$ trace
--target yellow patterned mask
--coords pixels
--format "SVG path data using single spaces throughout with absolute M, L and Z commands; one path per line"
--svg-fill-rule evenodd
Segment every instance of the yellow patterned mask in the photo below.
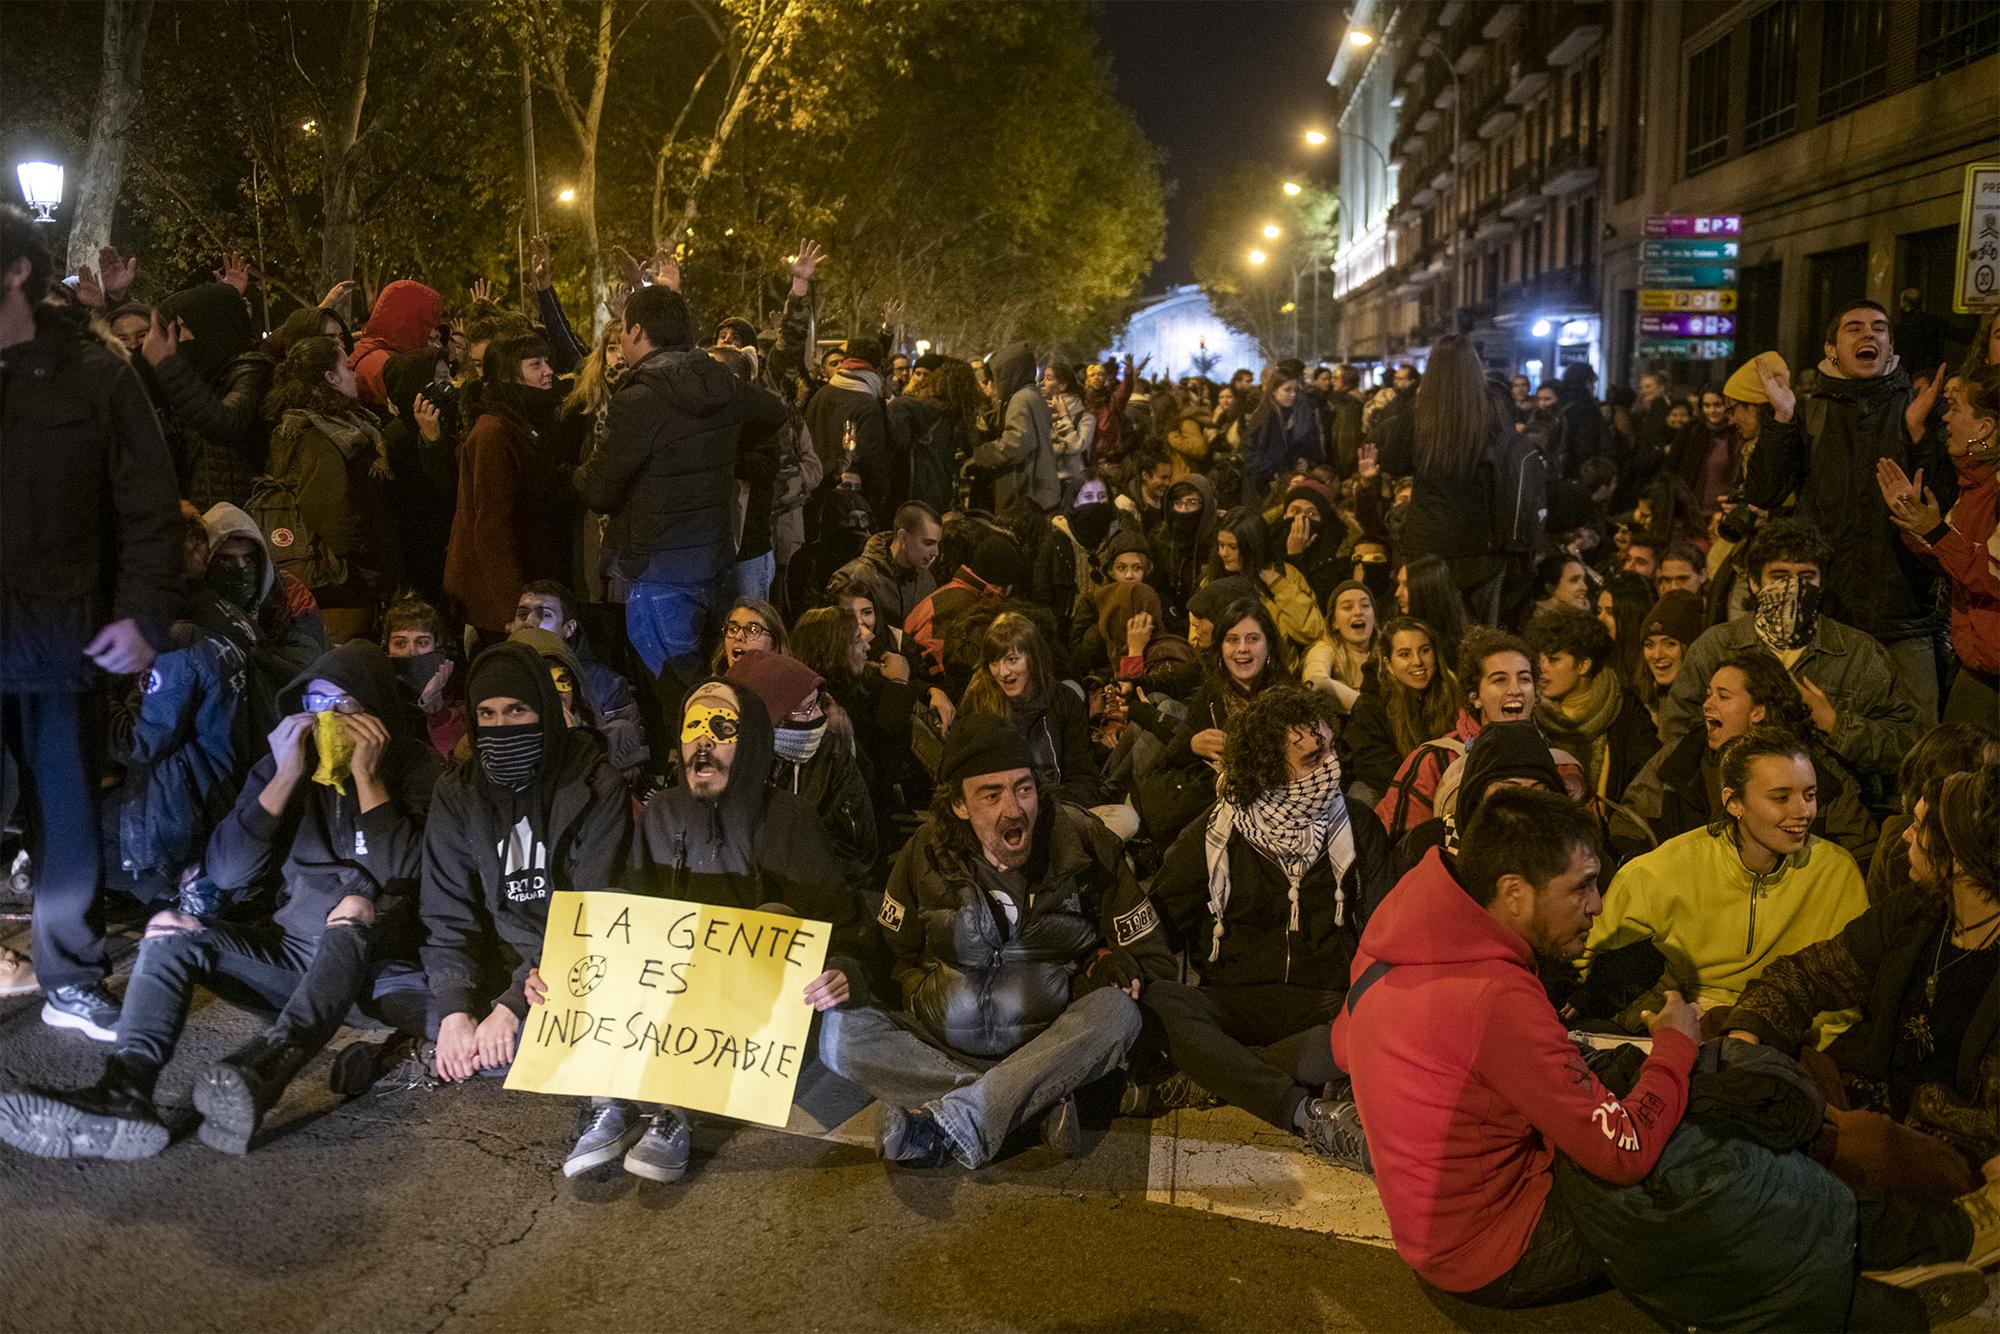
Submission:
M 343 796 L 347 791 L 347 780 L 354 745 L 337 713 L 330 710 L 315 714 L 315 745 L 318 756 L 318 765 L 312 777 L 315 782 L 332 787 Z

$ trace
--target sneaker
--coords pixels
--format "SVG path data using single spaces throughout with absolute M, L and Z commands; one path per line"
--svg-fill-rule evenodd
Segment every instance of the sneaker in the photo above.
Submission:
M 75 1029 L 98 1041 L 113 1042 L 121 1008 L 102 982 L 93 984 L 59 987 L 46 992 L 42 1015 L 43 1022 L 54 1027 Z
M 1986 1276 L 1975 1266 L 1965 1263 L 1943 1263 L 1908 1267 L 1884 1271 L 1864 1271 L 1863 1277 L 1911 1292 L 1921 1301 L 1926 1312 L 1928 1327 L 1934 1328 L 1977 1310 L 1987 1300 Z
M 172 1137 L 145 1096 L 108 1076 L 101 1084 L 85 1089 L 57 1091 L 30 1088 L 0 1095 L 0 1140 L 22 1151 L 44 1158 L 97 1158 L 123 1161 L 155 1156 L 166 1146 Z
M 406 1035 L 398 1033 L 380 1041 L 360 1040 L 341 1048 L 334 1056 L 329 1073 L 329 1088 L 336 1095 L 351 1098 L 367 1093 L 377 1082 L 393 1071 L 399 1071 L 418 1044 Z
M 30 994 L 38 990 L 39 986 L 32 962 L 28 957 L 4 946 L 0 946 L 0 998 L 19 996 Z
M 1315 1098 L 1310 1101 L 1303 1136 L 1303 1146 L 1324 1160 L 1347 1169 L 1372 1175 L 1372 1160 L 1356 1104 L 1351 1100 L 1334 1100 Z
M 1956 1202 L 1968 1215 L 1975 1235 L 1966 1258 L 1968 1263 L 1983 1269 L 2000 1260 L 2000 1180 L 1987 1180 L 1978 1188 L 1959 1197 Z
M 891 1103 L 883 1103 L 877 1138 L 878 1152 L 884 1161 L 912 1167 L 938 1167 L 954 1158 L 951 1142 L 927 1109 L 906 1109 Z
M 1220 1101 L 1184 1073 L 1177 1071 L 1151 1083 L 1128 1082 L 1121 1094 L 1119 1115 L 1154 1118 L 1171 1110 L 1208 1108 L 1219 1105 Z
M 593 1102 L 588 1109 L 587 1123 L 563 1165 L 564 1176 L 573 1177 L 625 1155 L 645 1134 L 651 1122 L 631 1104 L 614 1098 Z
M 679 1181 L 685 1174 L 689 1164 L 691 1145 L 691 1131 L 687 1119 L 675 1108 L 661 1108 L 647 1117 L 644 1133 L 624 1156 L 623 1166 L 628 1173 L 657 1182 L 668 1183 Z
M 1070 1159 L 1078 1156 L 1082 1149 L 1080 1117 L 1073 1094 L 1064 1097 L 1044 1113 L 1041 1129 L 1043 1143 L 1060 1159 Z

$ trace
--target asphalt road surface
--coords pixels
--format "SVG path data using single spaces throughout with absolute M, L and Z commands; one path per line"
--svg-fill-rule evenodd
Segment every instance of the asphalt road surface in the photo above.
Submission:
M 232 1159 L 185 1134 L 156 1159 L 133 1163 L 40 1161 L 0 1147 L 0 1210 L 9 1223 L 0 1254 L 0 1331 L 924 1330 L 1181 1331 L 1351 1329 L 1639 1330 L 1652 1323 L 1615 1294 L 1532 1314 L 1488 1313 L 1429 1296 L 1384 1246 L 1160 1200 L 1161 1125 L 1088 1116 L 1085 1155 L 1062 1163 L 1036 1142 L 981 1172 L 888 1170 L 863 1146 L 696 1117 L 691 1173 L 671 1187 L 639 1180 L 612 1166 L 571 1181 L 559 1169 L 576 1127 L 574 1101 L 508 1092 L 493 1079 L 442 1089 L 384 1088 L 344 1104 L 327 1092 L 325 1055 L 302 1074 L 251 1155 Z M 88 1082 L 101 1070 L 103 1046 L 40 1024 L 38 997 L 0 1002 L 0 1084 Z M 253 1031 L 250 1016 L 204 994 L 159 1092 L 163 1110 L 189 1118 L 193 1073 Z M 1291 1148 L 1258 1151 L 1278 1174 L 1252 1179 L 1227 1210 L 1285 1209 Z

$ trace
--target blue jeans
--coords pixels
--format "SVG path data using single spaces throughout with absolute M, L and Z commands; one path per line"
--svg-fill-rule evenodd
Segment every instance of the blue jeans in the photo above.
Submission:
M 775 552 L 768 551 L 762 555 L 737 562 L 733 571 L 735 597 L 768 601 L 776 570 Z
M 1046 1030 L 996 1063 L 983 1062 L 938 1047 L 919 1036 L 901 1018 L 873 1008 L 834 1009 L 823 1013 L 820 1046 L 821 1063 L 884 1102 L 929 1110 L 953 1145 L 956 1158 L 970 1169 L 994 1159 L 1008 1134 L 1082 1086 L 1117 1069 L 1141 1030 L 1139 1006 L 1125 992 L 1106 986 L 1073 1001 Z
M 656 680 L 672 675 L 685 685 L 702 675 L 702 648 L 715 594 L 715 584 L 634 582 L 630 585 L 625 603 L 627 628 L 631 644 Z

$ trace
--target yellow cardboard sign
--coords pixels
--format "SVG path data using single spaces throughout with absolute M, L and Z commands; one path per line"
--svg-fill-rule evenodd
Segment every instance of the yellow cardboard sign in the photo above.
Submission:
M 540 970 L 549 990 L 546 1004 L 531 1006 L 505 1087 L 548 1094 L 609 1096 L 677 1106 L 777 1127 L 787 1122 L 812 1015 L 802 992 L 823 970 L 830 925 L 781 915 L 607 891 L 558 891 L 551 897 Z

